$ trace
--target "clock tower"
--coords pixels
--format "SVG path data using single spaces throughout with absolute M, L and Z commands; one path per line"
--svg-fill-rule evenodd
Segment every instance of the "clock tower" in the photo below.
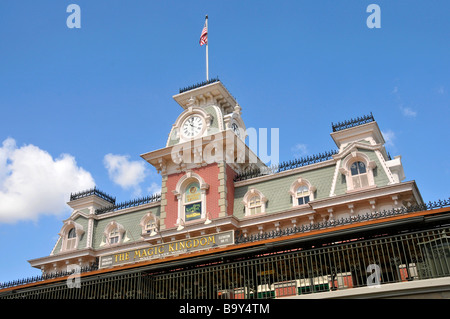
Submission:
M 155 167 L 162 177 L 161 198 L 161 209 L 159 221 L 160 238 L 167 237 L 177 240 L 181 235 L 190 236 L 192 232 L 209 233 L 234 229 L 229 217 L 233 215 L 234 183 L 234 176 L 245 169 L 258 167 L 264 165 L 245 143 L 246 131 L 241 108 L 234 98 L 219 80 L 214 79 L 190 88 L 184 89 L 172 98 L 184 109 L 171 127 L 166 144 L 164 148 L 140 155 L 142 158 Z

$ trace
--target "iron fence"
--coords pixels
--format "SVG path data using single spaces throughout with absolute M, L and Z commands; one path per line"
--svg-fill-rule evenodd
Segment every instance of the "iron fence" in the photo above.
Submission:
M 450 206 L 450 198 L 441 200 L 431 202 L 412 205 L 407 207 L 403 207 L 386 211 L 376 212 L 333 220 L 306 225 L 290 227 L 274 231 L 276 230 L 246 236 L 238 230 L 235 236 L 235 243 L 238 244 L 258 241 L 288 236 L 293 234 L 310 232 L 311 231 L 346 225 L 367 221 L 407 214 L 412 212 L 425 211 Z M 0 283 L 0 289 L 23 285 L 70 275 L 66 270 L 61 272 L 51 273 Z M 87 267 L 81 267 L 80 272 L 83 273 L 92 271 L 98 269 L 98 264 L 96 263 Z M 145 198 L 147 203 L 159 198 L 160 194 L 156 194 Z M 139 199 L 138 201 L 125 202 L 125 205 L 142 203 Z M 114 207 L 110 210 L 112 211 L 117 208 Z M 103 211 L 96 213 L 103 213 Z
M 190 270 L 170 272 L 154 276 L 150 295 L 154 298 L 204 298 L 209 299 L 222 298 L 233 299 L 276 298 L 297 295 L 362 287 L 369 285 L 402 282 L 441 277 L 450 275 L 450 264 L 449 227 L 425 232 L 370 240 L 340 243 L 333 243 L 317 248 L 279 253 L 273 253 L 257 256 L 252 259 L 225 264 L 205 266 Z M 377 273 L 372 271 L 378 269 Z
M 71 288 L 64 282 L 32 288 L 26 288 L 11 292 L 0 294 L 0 298 L 8 298 L 95 299 L 99 298 L 166 299 L 256 299 L 277 298 L 289 296 L 356 288 L 375 283 L 379 284 L 394 283 L 450 276 L 450 227 L 443 227 L 434 229 L 406 234 L 362 240 L 347 240 L 343 242 L 332 242 L 311 247 L 300 247 L 283 251 L 277 251 L 248 256 L 241 256 L 232 260 L 213 260 L 162 268 L 141 268 L 103 276 L 81 277 L 80 288 Z M 373 268 L 379 271 L 372 272 Z

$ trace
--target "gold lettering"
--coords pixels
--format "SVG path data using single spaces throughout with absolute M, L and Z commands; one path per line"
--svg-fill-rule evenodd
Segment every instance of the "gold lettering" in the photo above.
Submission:
M 186 248 L 192 248 L 192 240 L 188 240 L 186 243 Z
M 198 239 L 194 239 L 194 248 L 198 247 L 199 243 L 199 240 Z
M 147 255 L 150 256 L 154 255 L 153 254 L 153 248 L 149 248 L 147 251 Z
M 164 246 L 162 245 L 158 247 L 158 252 L 159 254 L 163 254 L 164 252 Z
M 209 236 L 208 239 L 208 243 L 209 243 L 213 242 L 211 243 L 215 244 L 215 236 Z
M 173 245 L 173 243 L 172 243 L 170 244 L 169 245 L 169 252 L 171 252 L 175 251 Z
M 180 249 L 185 249 L 185 244 L 187 244 L 183 241 L 184 242 L 179 242 L 180 248 L 178 249 L 182 250 Z
M 129 260 L 129 252 L 125 253 L 123 253 L 117 254 L 115 256 L 115 262 L 118 262 L 125 261 Z
M 136 259 L 136 257 L 141 258 L 141 251 L 140 250 L 136 250 L 134 251 L 134 255 L 133 259 Z

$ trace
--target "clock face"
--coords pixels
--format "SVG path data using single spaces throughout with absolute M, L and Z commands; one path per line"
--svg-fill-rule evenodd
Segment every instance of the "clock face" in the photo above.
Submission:
M 235 134 L 239 137 L 240 137 L 240 131 L 238 125 L 236 123 L 232 123 L 231 126 L 231 128 Z
M 203 123 L 202 119 L 198 116 L 192 116 L 185 120 L 185 121 L 182 126 L 182 132 L 184 136 L 189 137 L 193 137 L 197 135 L 201 132 L 203 127 Z

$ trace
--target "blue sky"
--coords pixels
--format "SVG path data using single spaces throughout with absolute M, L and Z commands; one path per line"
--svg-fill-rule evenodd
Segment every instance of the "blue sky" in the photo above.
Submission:
M 205 80 L 205 47 L 200 47 L 198 43 L 205 15 L 209 15 L 209 55 L 210 77 L 218 76 L 241 105 L 246 126 L 256 128 L 280 128 L 280 161 L 337 149 L 331 138 L 331 123 L 345 120 L 372 112 L 387 140 L 387 149 L 392 156 L 401 155 L 407 180 L 415 180 L 425 201 L 449 198 L 449 163 L 450 67 L 450 5 L 448 1 L 317 0 L 313 1 L 150 1 L 19 0 L 0 2 L 0 251 L 0 282 L 36 275 L 40 272 L 30 267 L 27 260 L 49 255 L 64 221 L 71 214 L 67 202 L 70 194 L 95 185 L 121 202 L 152 193 L 160 188 L 160 176 L 138 155 L 164 147 L 170 128 L 183 109 L 171 98 L 181 88 Z M 68 28 L 66 7 L 74 2 L 81 7 L 81 29 Z M 373 3 L 379 5 L 381 12 L 381 28 L 368 28 L 366 7 Z

